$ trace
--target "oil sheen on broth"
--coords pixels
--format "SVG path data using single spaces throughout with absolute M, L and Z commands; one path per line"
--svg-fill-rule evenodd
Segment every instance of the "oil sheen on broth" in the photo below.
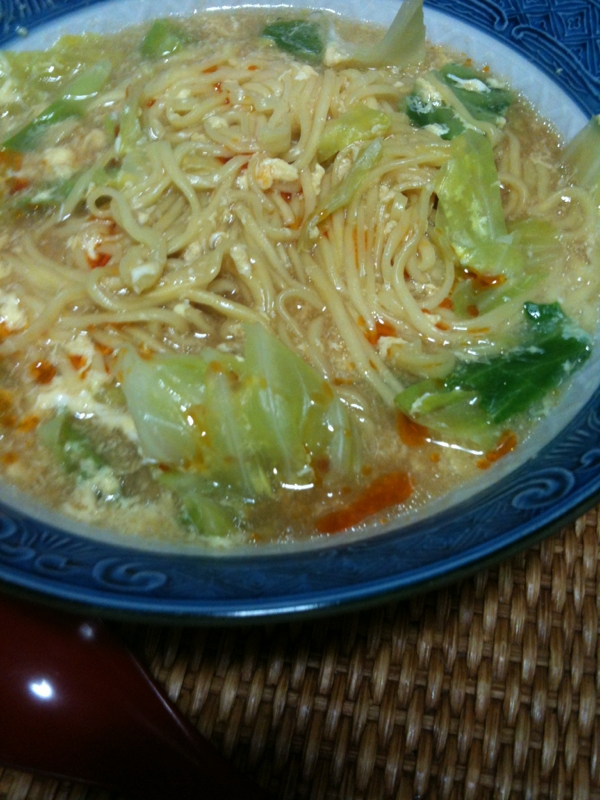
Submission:
M 478 475 L 515 449 L 554 402 L 559 385 L 587 359 L 597 317 L 597 207 L 590 192 L 573 183 L 554 130 L 484 66 L 421 41 L 421 8 L 414 1 L 404 64 L 375 46 L 384 32 L 319 12 L 293 18 L 276 12 L 213 12 L 184 21 L 161 21 L 112 36 L 67 36 L 45 53 L 4 54 L 0 62 L 2 205 L 0 223 L 0 459 L 3 478 L 67 515 L 111 530 L 176 541 L 204 541 L 218 547 L 329 534 L 412 511 Z

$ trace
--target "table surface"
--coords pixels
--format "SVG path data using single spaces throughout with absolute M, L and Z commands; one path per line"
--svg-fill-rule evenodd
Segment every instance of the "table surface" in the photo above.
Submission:
M 350 799 L 413 798 L 460 800 L 472 798 L 600 798 L 600 722 L 597 701 L 600 685 L 598 642 L 600 518 L 598 508 L 531 550 L 442 590 L 357 613 L 250 628 L 207 629 L 123 624 L 120 633 L 181 710 L 240 770 L 252 776 L 276 798 Z M 0 768 L 0 800 L 118 800 L 115 795 L 86 787 Z

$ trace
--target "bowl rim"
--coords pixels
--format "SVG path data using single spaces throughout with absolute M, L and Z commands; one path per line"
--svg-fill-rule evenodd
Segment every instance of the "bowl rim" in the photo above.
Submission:
M 572 420 L 533 458 L 471 498 L 397 530 L 316 550 L 256 554 L 250 558 L 234 555 L 189 555 L 147 551 L 80 537 L 26 515 L 0 501 L 0 585 L 9 591 L 36 595 L 60 605 L 94 608 L 105 615 L 219 624 L 318 614 L 359 607 L 431 588 L 463 576 L 523 549 L 576 518 L 600 500 L 600 386 Z M 600 111 L 600 79 L 593 71 L 569 68 L 557 73 L 557 65 L 573 58 L 572 52 L 527 11 L 510 0 L 429 0 L 428 7 L 470 24 L 530 59 L 588 114 Z M 34 7 L 25 0 L 30 30 L 87 6 L 95 6 L 107 0 L 61 0 L 60 4 Z M 19 27 L 19 18 L 4 21 L 0 42 L 10 41 Z M 418 544 L 433 556 L 419 561 L 410 550 Z M 557 0 L 547 16 L 569 7 L 567 0 Z M 489 537 L 482 528 L 496 524 L 499 519 L 505 522 Z

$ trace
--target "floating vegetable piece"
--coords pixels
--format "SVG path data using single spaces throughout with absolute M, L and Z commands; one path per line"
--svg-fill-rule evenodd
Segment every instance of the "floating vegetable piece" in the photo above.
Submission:
M 279 49 L 289 53 L 302 60 L 313 63 L 322 61 L 325 44 L 324 35 L 321 27 L 317 22 L 299 19 L 290 20 L 280 19 L 265 26 L 262 35 L 273 40 Z
M 551 264 L 564 261 L 565 255 L 560 232 L 547 220 L 532 218 L 508 223 L 508 229 L 514 241 L 522 250 L 528 272 L 546 272 Z
M 434 432 L 432 439 L 440 439 L 448 443 L 457 443 L 476 447 L 481 453 L 494 446 L 498 438 L 500 431 L 490 420 L 484 410 L 478 406 L 476 392 L 450 388 L 441 380 L 427 379 L 411 386 L 396 396 L 395 402 L 402 413 Z
M 455 287 L 452 294 L 453 309 L 455 316 L 459 319 L 466 319 L 484 314 L 505 303 L 520 297 L 525 297 L 528 292 L 540 282 L 543 276 L 536 274 L 525 274 L 514 278 L 500 284 L 482 288 L 480 282 L 472 278 L 467 278 L 458 282 Z
M 56 100 L 24 127 L 3 142 L 3 147 L 21 152 L 29 151 L 36 147 L 47 128 L 74 116 L 82 116 L 88 104 L 106 84 L 111 71 L 111 63 L 103 60 L 79 75 L 64 89 Z
M 373 139 L 386 134 L 391 126 L 391 118 L 383 112 L 373 109 L 362 103 L 354 106 L 337 118 L 329 120 L 326 124 L 318 146 L 318 158 L 321 162 L 326 161 L 344 148 L 358 141 Z
M 306 222 L 301 238 L 304 247 L 310 244 L 311 232 L 315 230 L 318 225 L 337 210 L 348 205 L 359 190 L 370 172 L 381 160 L 383 145 L 382 138 L 377 138 L 361 151 L 350 169 L 338 185 L 333 188 L 319 203 L 314 213 Z
M 14 203 L 15 208 L 37 209 L 54 208 L 62 205 L 74 193 L 78 196 L 73 199 L 69 212 L 80 200 L 84 199 L 86 192 L 91 184 L 101 185 L 110 183 L 119 172 L 119 168 L 106 168 L 99 166 L 94 166 L 87 170 L 76 173 L 67 178 L 41 184 L 33 184 L 19 194 Z
M 399 10 L 382 40 L 376 44 L 366 48 L 359 48 L 347 59 L 350 63 L 365 67 L 397 66 L 404 68 L 422 62 L 425 56 L 425 28 L 423 12 L 423 0 L 403 0 Z
M 516 247 L 520 249 L 523 261 L 523 271 L 507 280 L 486 285 L 475 275 L 458 282 L 452 293 L 453 309 L 456 316 L 463 319 L 476 315 L 487 313 L 502 304 L 519 297 L 523 297 L 542 281 L 550 269 L 565 260 L 565 254 L 559 233 L 548 221 L 535 219 L 528 219 L 509 224 L 508 228 Z
M 0 58 L 0 84 L 4 88 L 5 82 L 10 82 L 5 103 L 21 108 L 29 108 L 45 100 L 49 91 L 56 91 L 56 86 L 66 82 L 107 57 L 104 36 L 88 33 L 83 35 L 64 35 L 47 51 L 29 50 L 18 51 L 10 50 L 2 51 Z
M 40 186 L 31 186 L 27 191 L 20 193 L 14 204 L 14 208 L 25 208 L 29 209 L 42 208 L 47 208 L 59 206 L 68 196 L 74 187 L 78 176 L 75 175 L 68 178 L 50 183 L 46 183 Z
M 236 502 L 222 495 L 217 499 L 213 498 L 216 489 L 194 473 L 166 472 L 159 476 L 159 483 L 170 490 L 179 498 L 183 511 L 184 520 L 204 536 L 213 537 L 223 537 L 235 530 L 239 526 L 242 514 L 243 505 L 241 501 Z
M 452 440 L 467 440 L 488 447 L 484 438 L 499 435 L 501 425 L 517 415 L 527 412 L 550 392 L 561 384 L 590 357 L 591 347 L 588 337 L 567 318 L 558 303 L 544 305 L 525 303 L 523 308 L 526 328 L 521 345 L 507 353 L 481 361 L 460 363 L 444 381 L 423 381 L 401 392 L 395 399 L 396 405 L 405 413 L 420 423 L 450 436 Z
M 494 423 L 499 424 L 518 414 L 526 411 L 565 380 L 588 359 L 591 353 L 591 347 L 587 336 L 573 326 L 563 312 L 558 303 L 547 305 L 525 303 L 524 312 L 528 327 L 525 343 L 514 351 L 482 362 L 461 363 L 445 382 L 449 388 L 465 388 L 476 392 L 480 406 Z
M 572 172 L 576 183 L 590 191 L 597 205 L 600 206 L 600 115 L 596 115 L 584 126 L 565 148 L 565 159 Z
M 436 216 L 436 228 L 450 243 L 461 265 L 486 275 L 504 275 L 519 274 L 523 267 L 522 254 L 507 229 L 502 207 L 498 174 L 494 161 L 492 146 L 487 138 L 473 131 L 466 131 L 451 142 L 451 157 L 440 171 L 436 188 L 439 201 Z
M 464 124 L 450 107 L 441 103 L 435 104 L 421 96 L 420 92 L 415 91 L 405 99 L 402 108 L 413 123 L 422 128 L 426 128 L 439 135 L 442 139 L 449 140 L 453 139 L 465 130 Z
M 99 469 L 107 464 L 98 452 L 85 432 L 84 425 L 65 412 L 61 412 L 52 419 L 39 426 L 37 434 L 42 442 L 51 452 L 67 473 L 77 473 L 78 477 L 88 478 L 95 474 Z
M 143 57 L 151 59 L 165 57 L 174 53 L 182 49 L 192 41 L 191 37 L 178 25 L 171 18 L 155 20 L 149 29 L 141 43 L 140 48 L 140 52 Z
M 131 351 L 124 356 L 122 388 L 140 440 L 140 445 L 145 456 L 161 463 L 180 465 L 193 460 L 197 451 L 198 443 L 193 421 L 185 412 L 193 406 L 202 402 L 207 363 L 204 359 L 192 355 L 180 356 L 176 355 L 156 356 L 148 360 L 140 358 Z
M 451 140 L 468 129 L 473 129 L 486 134 L 495 145 L 500 135 L 498 127 L 504 124 L 503 114 L 514 100 L 514 94 L 508 90 L 498 86 L 485 75 L 463 65 L 451 63 L 443 67 L 438 71 L 433 71 L 418 79 L 412 92 L 403 102 L 402 108 L 413 124 L 430 130 L 446 140 Z
M 141 109 L 139 103 L 139 97 L 140 91 L 138 87 L 137 91 L 130 92 L 118 120 L 118 134 L 116 138 L 116 151 L 121 157 L 127 154 L 134 152 L 143 139 L 143 133 L 140 120 L 141 116 Z
M 436 74 L 453 92 L 463 105 L 475 119 L 496 122 L 514 101 L 514 93 L 509 90 L 491 82 L 491 79 L 484 74 L 464 65 L 451 63 L 442 67 Z
M 356 432 L 347 412 L 329 385 L 302 359 L 290 351 L 260 325 L 246 325 L 245 359 L 241 360 L 216 351 L 206 350 L 202 356 L 159 356 L 147 361 L 129 352 L 123 362 L 123 389 L 139 435 L 142 450 L 146 456 L 159 462 L 193 472 L 225 493 L 250 499 L 271 494 L 277 487 L 300 488 L 311 485 L 315 478 L 313 466 L 315 459 L 326 459 L 341 480 L 356 476 L 362 466 Z

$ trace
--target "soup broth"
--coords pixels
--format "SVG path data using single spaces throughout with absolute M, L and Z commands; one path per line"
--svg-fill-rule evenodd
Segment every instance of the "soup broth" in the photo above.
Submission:
M 1 61 L 0 178 L 3 188 L 0 221 L 0 464 L 3 478 L 70 517 L 116 531 L 171 541 L 200 541 L 218 547 L 328 535 L 410 513 L 472 479 L 523 445 L 533 425 L 552 408 L 560 386 L 589 356 L 598 314 L 597 207 L 590 193 L 574 183 L 557 132 L 484 65 L 432 45 L 418 46 L 407 64 L 375 63 L 382 31 L 319 12 L 303 15 L 237 10 L 157 22 L 110 36 L 67 36 L 45 53 L 5 53 Z

